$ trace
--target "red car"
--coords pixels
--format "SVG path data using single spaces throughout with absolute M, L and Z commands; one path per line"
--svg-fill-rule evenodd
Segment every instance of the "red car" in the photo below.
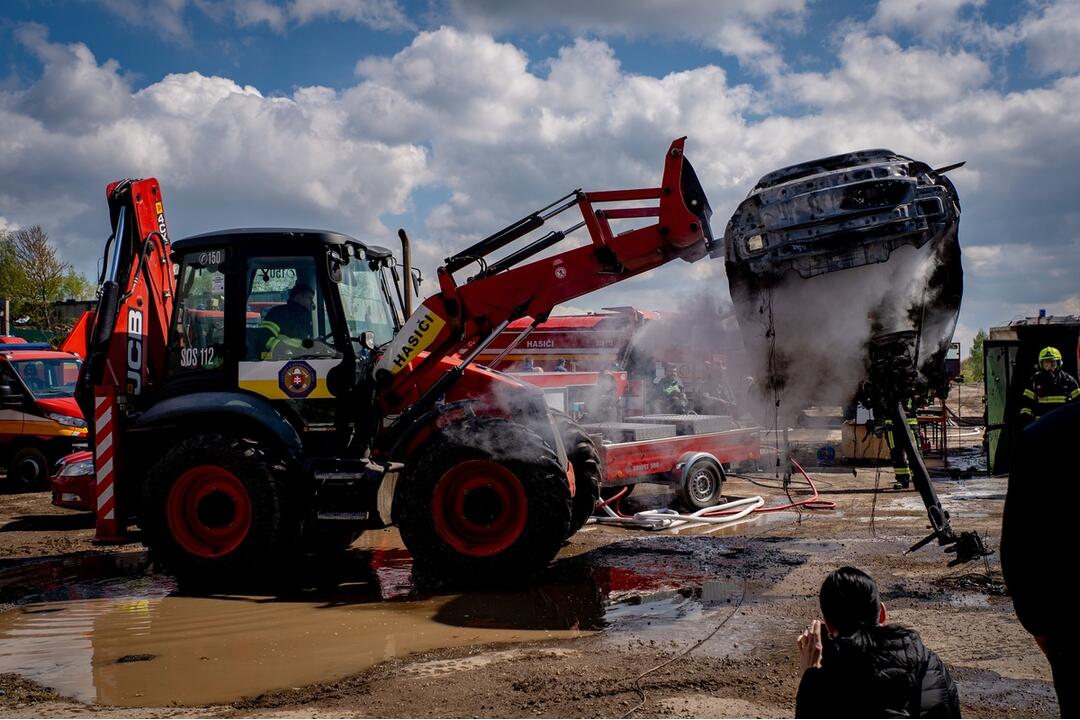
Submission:
M 52 491 L 52 504 L 64 508 L 91 511 L 95 510 L 94 501 L 95 478 L 92 451 L 80 451 L 65 456 L 58 461 L 55 474 L 51 477 Z
M 75 385 L 80 371 L 81 360 L 74 354 L 55 351 L 47 344 L 20 343 L 0 343 L 0 467 L 6 467 L 7 473 L 4 481 L 8 490 L 29 490 L 44 489 L 56 459 L 87 446 L 87 425 L 74 398 Z

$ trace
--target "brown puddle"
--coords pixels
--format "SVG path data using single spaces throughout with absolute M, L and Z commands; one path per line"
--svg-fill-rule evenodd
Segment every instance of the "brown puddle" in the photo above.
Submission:
M 145 561 L 135 557 L 102 569 L 100 559 L 88 559 L 92 571 L 83 574 L 68 558 L 62 567 L 0 569 L 0 587 L 37 585 L 35 591 L 22 596 L 20 607 L 0 615 L 0 672 L 15 672 L 82 702 L 123 706 L 202 705 L 224 703 L 263 692 L 344 678 L 388 659 L 426 650 L 470 645 L 573 637 L 608 626 L 634 631 L 619 607 L 674 588 L 696 586 L 700 598 L 704 580 L 716 576 L 720 563 L 741 563 L 712 539 L 656 538 L 646 543 L 619 543 L 556 564 L 539 582 L 525 589 L 422 595 L 415 585 L 411 561 L 392 536 L 375 533 L 335 563 L 333 575 L 305 578 L 290 593 L 273 596 L 227 596 L 195 597 L 176 594 L 169 577 L 147 574 Z M 640 618 L 647 625 L 660 618 Z
M 171 704 L 214 704 L 273 689 L 336 679 L 360 671 L 386 659 L 418 651 L 472 644 L 574 636 L 578 632 L 461 627 L 439 623 L 434 618 L 450 598 L 406 602 L 327 605 L 321 602 L 271 601 L 264 598 L 207 598 L 170 596 L 139 599 L 121 598 L 36 604 L 5 615 L 0 621 L 0 672 L 16 672 L 83 702 L 128 706 L 159 706 Z

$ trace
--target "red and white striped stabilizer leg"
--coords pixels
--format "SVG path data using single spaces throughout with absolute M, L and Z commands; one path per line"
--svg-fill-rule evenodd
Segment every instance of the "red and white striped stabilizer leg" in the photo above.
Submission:
M 94 541 L 98 543 L 118 543 L 126 541 L 123 524 L 118 519 L 115 489 L 115 468 L 114 468 L 116 412 L 115 392 L 110 389 L 100 389 L 95 394 L 95 406 L 94 419 L 95 427 L 94 466 L 96 474 L 95 490 L 96 502 L 96 529 Z

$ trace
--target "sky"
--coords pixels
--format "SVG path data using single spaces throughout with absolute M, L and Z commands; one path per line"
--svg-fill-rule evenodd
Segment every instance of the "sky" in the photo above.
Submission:
M 0 230 L 41 224 L 74 268 L 94 278 L 109 226 L 104 194 L 107 182 L 124 177 L 158 177 L 173 239 L 230 226 L 318 227 L 343 231 L 369 243 L 397 248 L 396 228 L 405 227 L 413 238 L 415 260 L 429 279 L 442 258 L 578 187 L 599 190 L 659 185 L 666 146 L 679 135 L 710 199 L 717 233 L 759 177 L 776 168 L 842 152 L 881 146 L 939 167 L 965 160 L 966 166 L 950 173 L 963 204 L 960 232 L 967 283 L 957 336 L 967 350 L 975 331 L 1039 313 L 1080 313 L 1080 1 L 880 0 L 876 3 L 811 0 L 590 0 L 425 0 L 4 0 L 0 5 Z M 567 312 L 628 304 L 647 309 L 678 310 L 703 295 L 728 298 L 722 261 L 705 259 L 692 264 L 679 262 L 566 304 Z

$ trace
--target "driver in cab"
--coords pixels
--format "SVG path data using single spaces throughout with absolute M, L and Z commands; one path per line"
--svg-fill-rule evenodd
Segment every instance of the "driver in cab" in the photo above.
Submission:
M 286 359 L 301 355 L 329 356 L 334 354 L 334 349 L 320 341 L 312 341 L 313 333 L 312 317 L 314 306 L 314 289 L 306 283 L 298 283 L 290 290 L 287 304 L 272 307 L 259 325 L 266 338 L 260 358 L 266 360 Z

